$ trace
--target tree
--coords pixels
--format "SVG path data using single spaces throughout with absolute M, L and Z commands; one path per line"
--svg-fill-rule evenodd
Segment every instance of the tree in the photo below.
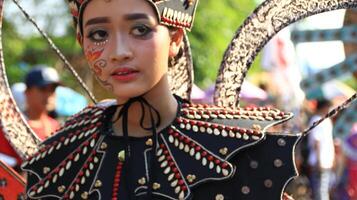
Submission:
M 257 5 L 254 1 L 238 0 L 228 0 L 220 1 L 210 0 L 200 1 L 198 6 L 193 29 L 189 36 L 192 49 L 195 72 L 195 82 L 202 87 L 206 87 L 213 83 L 216 78 L 218 72 L 218 68 L 223 57 L 224 52 L 233 37 L 235 32 L 242 23 L 245 18 L 252 12 Z

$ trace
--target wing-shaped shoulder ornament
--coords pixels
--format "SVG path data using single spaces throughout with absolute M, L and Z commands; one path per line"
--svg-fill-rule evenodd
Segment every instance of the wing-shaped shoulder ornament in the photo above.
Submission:
M 357 6 L 357 0 L 266 0 L 250 15 L 239 29 L 225 53 L 216 83 L 215 104 L 221 106 L 238 107 L 240 89 L 245 76 L 256 55 L 275 34 L 288 25 L 301 19 L 312 15 L 332 10 L 353 8 Z M 193 187 L 194 199 L 281 199 L 285 185 L 296 173 L 293 154 L 295 145 L 304 134 L 270 133 L 266 132 L 264 137 L 257 138 L 257 144 L 233 154 L 228 154 L 219 161 L 227 159 L 235 168 L 232 178 L 216 182 L 209 182 Z M 30 158 L 38 150 L 40 141 L 31 130 L 20 113 L 11 94 L 6 76 L 2 48 L 0 49 L 0 125 L 6 137 L 17 152 L 24 158 Z M 178 126 L 174 131 L 178 132 L 182 129 L 187 129 L 187 123 L 195 119 L 195 113 L 199 108 L 188 110 L 187 119 L 183 120 L 183 125 Z M 247 117 L 259 121 L 259 116 L 269 120 L 272 116 L 264 116 L 264 110 L 257 110 L 258 115 L 254 114 L 254 110 L 242 110 L 253 114 Z M 217 149 L 217 155 L 224 153 L 224 149 Z M 0 0 L 0 8 L 2 12 L 4 0 Z M 227 115 L 226 110 L 217 115 Z M 166 141 L 175 141 L 173 136 Z M 186 89 L 186 91 L 190 91 L 190 83 Z M 273 176 L 267 172 L 274 172 Z M 223 136 L 224 132 L 218 132 Z M 284 116 L 273 116 L 278 118 Z

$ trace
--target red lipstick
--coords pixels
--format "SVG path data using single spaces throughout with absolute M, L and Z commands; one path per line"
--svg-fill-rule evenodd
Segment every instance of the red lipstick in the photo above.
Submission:
M 123 68 L 119 68 L 114 71 L 111 76 L 116 80 L 125 82 L 134 80 L 138 75 L 138 71 L 131 68 L 127 68 L 125 67 Z

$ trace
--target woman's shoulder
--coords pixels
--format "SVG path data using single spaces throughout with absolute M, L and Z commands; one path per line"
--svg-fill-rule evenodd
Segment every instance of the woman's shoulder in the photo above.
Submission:
M 239 107 L 235 108 L 203 104 L 183 103 L 180 109 L 180 115 L 184 122 L 191 122 L 191 124 L 198 121 L 210 123 L 218 124 L 235 127 L 238 126 L 242 128 L 255 130 L 258 131 L 264 131 L 270 127 L 288 120 L 293 117 L 293 114 L 289 112 L 284 112 L 278 109 L 269 107 Z
M 81 163 L 80 161 L 91 153 L 101 139 L 101 132 L 104 122 L 103 118 L 107 109 L 102 106 L 95 105 L 93 106 L 88 106 L 78 113 L 68 118 L 64 124 L 56 133 L 56 134 L 44 141 L 39 147 L 38 151 L 24 162 L 21 168 L 28 173 L 28 196 L 33 197 L 40 196 L 49 197 L 45 194 L 60 194 L 56 187 L 47 187 L 46 182 L 52 181 L 52 184 L 59 184 L 58 187 L 60 187 L 60 182 L 65 180 L 69 181 L 71 177 L 75 175 L 75 170 L 69 170 L 76 167 L 74 167 L 74 163 Z M 65 172 L 69 176 L 62 176 Z
M 159 138 L 159 149 L 158 154 L 160 165 L 165 169 L 163 174 L 157 176 L 164 184 L 167 179 L 171 180 L 170 169 L 165 168 L 171 160 L 176 160 L 171 165 L 180 172 L 177 179 L 172 179 L 173 182 L 183 180 L 187 181 L 179 193 L 183 197 L 188 198 L 192 188 L 195 199 L 212 199 L 222 197 L 241 199 L 247 197 L 251 199 L 264 199 L 262 194 L 252 191 L 260 187 L 260 179 L 265 178 L 267 183 L 266 192 L 271 191 L 270 182 L 274 183 L 275 192 L 269 195 L 267 199 L 277 199 L 286 183 L 295 173 L 292 160 L 292 151 L 299 136 L 290 137 L 286 134 L 280 133 L 268 133 L 267 129 L 272 126 L 283 122 L 291 118 L 292 114 L 283 112 L 277 109 L 265 107 L 251 108 L 233 108 L 199 104 L 182 103 L 178 116 L 168 129 Z M 245 195 L 245 190 L 251 190 L 254 194 Z M 274 163 L 278 167 L 273 167 L 269 164 L 265 167 L 265 163 Z M 237 193 L 237 188 L 244 190 L 242 194 Z M 284 168 L 279 164 L 284 162 Z M 211 193 L 204 192 L 209 190 Z

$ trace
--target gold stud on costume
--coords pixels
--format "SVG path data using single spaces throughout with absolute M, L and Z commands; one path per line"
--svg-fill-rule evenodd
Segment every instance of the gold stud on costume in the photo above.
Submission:
M 125 160 L 125 151 L 123 150 L 119 152 L 118 155 L 118 159 L 122 162 L 126 161 Z
M 84 192 L 81 194 L 81 198 L 84 199 L 88 199 L 88 192 Z
M 153 142 L 151 138 L 149 139 L 144 143 L 148 146 L 152 146 L 153 144 Z
M 140 185 L 145 185 L 146 181 L 145 177 L 143 177 L 139 179 L 138 182 Z
M 219 153 L 223 155 L 223 156 L 227 155 L 228 151 L 228 148 L 226 147 L 219 149 Z
M 44 167 L 43 169 L 43 173 L 46 174 L 49 172 L 50 172 L 50 168 L 48 167 Z
M 190 174 L 188 175 L 187 175 L 186 179 L 187 179 L 189 183 L 193 183 L 195 181 L 196 177 L 195 175 Z
M 96 180 L 95 184 L 95 188 L 96 187 L 98 188 L 102 186 L 102 182 L 100 180 Z
M 215 200 L 224 200 L 224 196 L 222 194 L 218 194 L 215 196 Z
M 62 185 L 57 188 L 57 189 L 59 193 L 63 193 L 65 191 L 66 187 L 63 185 Z
M 158 190 L 161 186 L 160 184 L 155 182 L 154 184 L 153 182 L 153 186 L 152 186 L 154 190 Z
M 107 144 L 104 142 L 102 143 L 101 144 L 100 149 L 103 150 L 105 150 L 107 148 Z

